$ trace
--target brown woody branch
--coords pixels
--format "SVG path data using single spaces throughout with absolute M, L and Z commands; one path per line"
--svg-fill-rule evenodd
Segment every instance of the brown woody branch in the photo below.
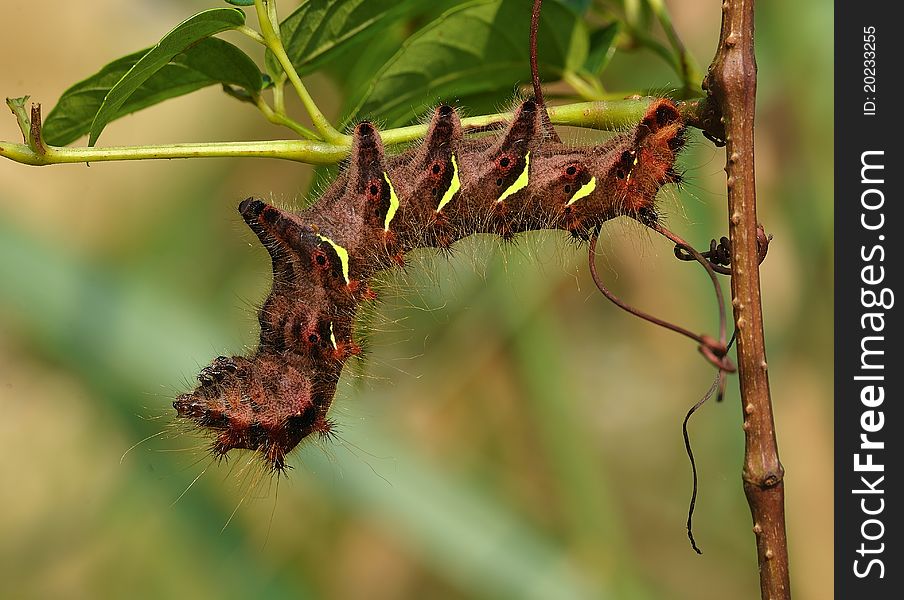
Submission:
M 754 0 L 723 0 L 721 33 L 717 52 L 703 83 L 721 116 L 725 134 L 729 225 L 732 272 L 731 284 L 734 313 L 737 330 L 737 352 L 746 444 L 742 476 L 744 488 L 753 519 L 759 565 L 762 599 L 779 600 L 790 598 L 788 559 L 784 512 L 783 468 L 779 459 L 767 372 L 758 263 L 756 202 L 754 160 L 754 122 L 756 91 L 756 63 L 754 49 Z

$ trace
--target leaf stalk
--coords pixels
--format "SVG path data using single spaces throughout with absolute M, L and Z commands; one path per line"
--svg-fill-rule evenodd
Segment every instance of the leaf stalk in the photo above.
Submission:
M 281 66 L 304 106 L 312 122 L 323 140 L 336 144 L 350 145 L 350 137 L 337 131 L 323 114 L 301 80 L 296 70 L 286 52 L 279 34 L 278 23 L 276 12 L 275 0 L 255 0 L 255 6 L 263 38 L 267 47 L 273 54 Z

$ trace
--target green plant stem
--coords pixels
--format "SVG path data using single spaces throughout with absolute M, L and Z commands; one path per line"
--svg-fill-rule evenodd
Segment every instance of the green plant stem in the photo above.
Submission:
M 641 2 L 633 0 L 624 4 L 625 17 L 623 21 L 626 32 L 635 46 L 649 49 L 665 61 L 682 78 L 682 91 L 685 97 L 691 98 L 704 96 L 701 86 L 702 76 L 698 65 L 695 60 L 686 49 L 671 21 L 670 16 L 663 0 L 647 0 L 646 3 L 660 24 L 669 42 L 670 48 L 645 31 L 643 24 L 639 24 L 641 12 Z
M 235 27 L 235 31 L 242 34 L 258 43 L 266 46 L 266 41 L 262 35 L 258 32 L 251 28 L 246 25 L 243 25 L 236 28 Z
M 274 25 L 276 18 L 274 0 L 255 0 L 255 4 L 263 38 L 267 47 L 277 59 L 304 106 L 312 122 L 324 140 L 334 143 L 349 144 L 349 137 L 336 130 L 320 110 L 302 82 L 298 74 L 285 51 L 278 30 L 278 22 Z
M 598 80 L 582 77 L 581 74 L 571 71 L 567 71 L 562 74 L 562 79 L 582 98 L 589 101 L 601 100 L 605 92 Z
M 351 148 L 351 138 L 344 136 L 341 144 L 314 140 L 279 140 L 114 147 L 65 147 L 45 146 L 42 152 L 37 152 L 26 144 L 0 142 L 0 156 L 24 164 L 40 166 L 56 164 L 135 160 L 214 157 L 251 157 L 283 159 L 317 165 L 335 164 L 347 156 Z M 552 124 L 605 130 L 619 130 L 640 120 L 651 100 L 647 98 L 625 100 L 586 102 L 550 107 L 549 113 Z M 423 138 L 427 130 L 426 124 L 381 131 L 381 138 L 387 146 L 409 143 Z M 710 113 L 704 109 L 705 99 L 679 103 L 679 109 L 689 125 L 708 130 L 712 127 L 708 120 Z M 464 130 L 487 127 L 508 122 L 512 119 L 512 113 L 497 113 L 463 119 L 462 124 Z
M 307 128 L 288 116 L 285 110 L 284 87 L 286 74 L 285 73 L 275 82 L 272 89 L 274 105 L 272 109 L 259 94 L 254 97 L 254 102 L 266 119 L 272 123 L 287 127 L 307 139 L 316 140 L 321 140 L 321 136 Z M 266 39 L 260 33 L 246 25 L 242 25 L 235 30 L 265 47 L 269 47 Z
M 110 147 L 105 148 L 89 147 L 61 147 L 47 146 L 40 155 L 24 144 L 11 144 L 0 141 L 0 155 L 19 163 L 36 166 L 57 164 L 180 158 L 243 157 L 277 158 L 319 165 L 334 164 L 347 154 L 349 148 L 312 140 L 275 140 L 265 141 L 210 143 L 197 143 L 145 146 Z
M 278 78 L 274 81 L 272 89 L 274 109 L 276 112 L 281 114 L 286 115 L 284 87 L 285 81 L 285 74 L 283 73 L 281 77 Z
M 675 59 L 671 52 L 666 46 L 644 32 L 628 24 L 628 30 L 631 36 L 638 45 L 646 48 L 658 55 L 666 62 L 680 75 L 681 73 L 680 66 Z
M 317 133 L 309 129 L 298 123 L 289 117 L 281 110 L 272 108 L 268 105 L 261 95 L 255 95 L 255 104 L 269 122 L 291 129 L 303 137 L 310 140 L 319 140 Z
M 663 0 L 648 0 L 651 7 L 667 37 L 677 59 L 677 65 L 684 84 L 685 91 L 697 95 L 703 95 L 701 85 L 703 76 L 696 61 L 686 48 L 683 42 L 675 29 L 668 11 Z

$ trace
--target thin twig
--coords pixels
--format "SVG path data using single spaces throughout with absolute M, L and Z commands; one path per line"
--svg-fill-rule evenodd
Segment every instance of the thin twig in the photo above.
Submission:
M 696 334 L 685 328 L 645 312 L 628 304 L 616 296 L 605 286 L 596 268 L 596 252 L 599 230 L 594 231 L 590 237 L 588 254 L 591 277 L 600 292 L 609 300 L 630 314 L 656 325 L 683 335 L 697 342 L 701 353 L 714 366 L 721 371 L 734 372 L 736 368 L 727 356 L 726 331 L 726 322 L 723 297 L 718 280 L 709 262 L 704 258 L 695 249 L 659 224 L 644 224 L 676 243 L 681 245 L 698 260 L 708 273 L 714 286 L 719 315 L 719 341 L 705 334 Z
M 769 386 L 763 326 L 759 272 L 760 254 L 758 240 L 754 162 L 754 123 L 756 92 L 756 63 L 754 49 L 754 0 L 724 0 L 719 46 L 703 85 L 712 97 L 724 124 L 727 160 L 726 164 L 732 273 L 731 284 L 738 343 L 737 350 L 741 399 L 744 418 L 745 456 L 742 474 L 743 484 L 753 520 L 760 574 L 761 595 L 764 600 L 784 600 L 790 598 L 789 571 L 784 509 L 783 468 L 779 458 Z
M 673 242 L 677 247 L 682 249 L 705 269 L 713 285 L 718 306 L 720 326 L 719 334 L 721 343 L 725 346 L 726 328 L 725 307 L 722 289 L 715 272 L 712 263 L 691 245 L 679 236 L 669 230 L 660 223 L 651 223 L 648 227 Z
M 258 32 L 250 27 L 246 25 L 241 25 L 234 30 L 259 44 L 266 46 L 266 41 L 262 35 Z
M 282 111 L 272 108 L 267 104 L 265 99 L 260 94 L 256 94 L 253 99 L 259 110 L 269 122 L 286 127 L 294 131 L 306 139 L 313 140 L 319 140 L 316 133 L 298 123 L 289 117 Z
M 645 312 L 626 303 L 608 289 L 603 282 L 597 270 L 595 257 L 597 253 L 598 232 L 594 232 L 590 237 L 589 246 L 589 263 L 591 276 L 599 291 L 609 300 L 623 310 L 641 319 L 663 328 L 673 331 L 701 344 L 705 344 L 703 335 L 696 334 L 685 328 Z
M 692 495 L 689 503 L 688 514 L 686 525 L 687 535 L 692 547 L 697 554 L 703 554 L 702 550 L 697 545 L 693 532 L 693 525 L 692 521 L 698 494 L 698 473 L 687 427 L 691 416 L 707 401 L 708 401 L 719 387 L 724 377 L 723 371 L 719 371 L 715 377 L 712 384 L 704 396 L 688 410 L 682 424 L 682 431 L 686 452 L 691 466 L 693 483 L 692 490 Z
M 692 470 L 692 494 L 689 506 L 686 526 L 688 538 L 694 551 L 702 554 L 693 534 L 693 518 L 698 492 L 698 475 L 687 427 L 690 417 L 718 390 L 717 400 L 721 402 L 726 382 L 726 374 L 735 371 L 734 365 L 726 355 L 735 340 L 735 335 L 726 343 L 726 323 L 725 306 L 720 284 L 711 261 L 676 234 L 672 232 L 659 223 L 649 223 L 642 220 L 640 222 L 673 242 L 689 256 L 691 260 L 696 260 L 707 272 L 713 284 L 718 307 L 719 319 L 719 338 L 718 342 L 705 335 L 698 336 L 681 327 L 655 317 L 628 305 L 611 293 L 602 282 L 597 272 L 595 259 L 598 230 L 591 234 L 589 255 L 591 275 L 598 289 L 611 301 L 631 314 L 655 324 L 690 337 L 699 343 L 701 352 L 708 361 L 718 368 L 718 373 L 708 391 L 687 413 L 682 424 L 682 430 L 686 451 Z

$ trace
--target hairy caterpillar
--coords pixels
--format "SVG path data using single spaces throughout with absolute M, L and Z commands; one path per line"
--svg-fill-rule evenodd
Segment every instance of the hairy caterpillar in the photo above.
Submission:
M 541 99 L 522 102 L 505 131 L 482 137 L 465 137 L 455 108 L 442 104 L 434 112 L 426 138 L 421 145 L 397 156 L 385 157 L 378 131 L 367 121 L 356 126 L 349 166 L 310 209 L 297 215 L 249 198 L 239 204 L 239 213 L 271 253 L 274 287 L 259 312 L 260 344 L 250 356 L 219 357 L 199 373 L 199 387 L 172 403 L 179 416 L 214 434 L 212 453 L 222 457 L 234 448 L 257 451 L 275 471 L 284 470 L 286 455 L 311 434 L 329 435 L 334 425 L 327 416 L 344 363 L 351 356 L 361 353 L 352 329 L 359 304 L 376 298 L 368 283 L 378 271 L 404 264 L 404 254 L 418 247 L 449 248 L 455 241 L 475 233 L 495 233 L 508 240 L 520 232 L 557 228 L 585 241 L 607 220 L 625 215 L 654 226 L 656 222 L 655 198 L 661 186 L 680 180 L 672 165 L 684 142 L 685 128 L 676 106 L 668 99 L 653 100 L 639 125 L 599 146 L 576 148 L 563 144 L 551 126 Z

